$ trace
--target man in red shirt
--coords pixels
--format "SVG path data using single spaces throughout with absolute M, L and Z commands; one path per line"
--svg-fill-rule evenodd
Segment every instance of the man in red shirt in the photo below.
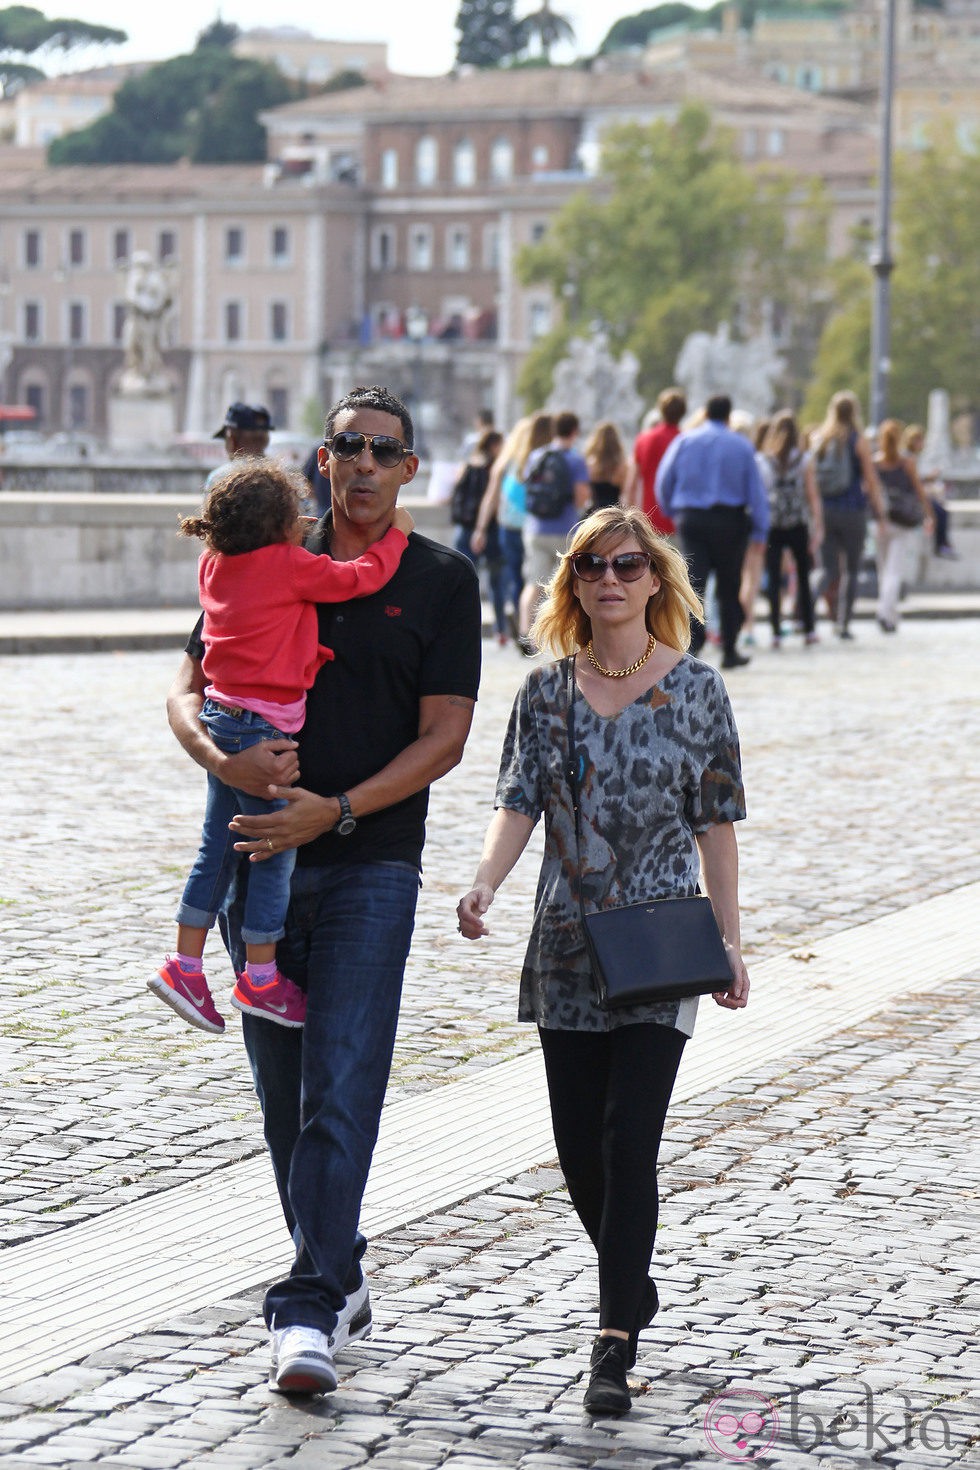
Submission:
M 653 427 L 645 430 L 638 435 L 634 447 L 634 458 L 638 471 L 638 482 L 641 487 L 640 505 L 656 531 L 666 535 L 673 533 L 675 524 L 660 508 L 655 497 L 654 486 L 658 468 L 670 444 L 680 433 L 679 426 L 687 411 L 686 397 L 681 389 L 673 387 L 663 391 L 658 397 L 657 406 L 661 421 Z

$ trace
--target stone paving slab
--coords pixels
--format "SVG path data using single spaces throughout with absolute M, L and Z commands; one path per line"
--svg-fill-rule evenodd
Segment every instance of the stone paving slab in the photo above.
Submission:
M 216 1470 L 295 1466 L 552 1470 L 724 1463 L 705 1435 L 704 1420 L 729 1457 L 734 1447 L 722 1416 L 740 1404 L 762 1401 L 769 1447 L 759 1462 L 783 1470 L 806 1466 L 943 1466 L 975 1463 L 980 1439 L 976 1313 L 980 1266 L 974 1218 L 980 1171 L 975 1142 L 980 1052 L 975 973 L 932 994 L 902 996 L 890 1009 L 794 1056 L 747 1073 L 713 1096 L 682 1101 L 671 1110 L 662 1158 L 662 1215 L 656 1270 L 665 1307 L 641 1345 L 632 1415 L 622 1421 L 587 1422 L 579 1407 L 596 1309 L 594 1265 L 553 1166 L 537 1169 L 372 1243 L 369 1257 L 375 1312 L 374 1335 L 344 1353 L 339 1391 L 323 1399 L 284 1401 L 265 1387 L 268 1357 L 257 1292 L 228 1299 L 0 1396 L 0 1451 L 4 1466 L 212 1467 Z

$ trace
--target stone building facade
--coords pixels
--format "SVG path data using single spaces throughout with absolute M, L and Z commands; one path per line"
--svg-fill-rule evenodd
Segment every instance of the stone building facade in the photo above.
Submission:
M 165 360 L 177 394 L 180 425 L 192 437 L 212 432 L 232 398 L 265 402 L 282 428 L 301 429 L 309 409 L 365 377 L 383 377 L 412 399 L 434 453 L 445 452 L 484 403 L 506 422 L 517 410 L 514 382 L 526 353 L 560 309 L 546 288 L 523 286 L 514 272 L 518 249 L 543 237 L 557 208 L 593 180 L 604 131 L 618 121 L 672 119 L 687 100 L 702 100 L 733 133 L 747 163 L 826 181 L 834 204 L 834 249 L 843 248 L 851 226 L 872 216 L 873 141 L 866 111 L 854 103 L 806 94 L 742 71 L 568 69 L 465 73 L 441 78 L 396 78 L 291 104 L 266 114 L 270 160 L 264 165 L 52 168 L 0 159 L 5 206 L 0 223 L 0 354 L 3 399 L 35 406 L 40 427 L 105 434 L 107 399 L 122 367 L 123 276 L 133 251 L 147 251 L 172 281 L 174 306 L 166 326 Z

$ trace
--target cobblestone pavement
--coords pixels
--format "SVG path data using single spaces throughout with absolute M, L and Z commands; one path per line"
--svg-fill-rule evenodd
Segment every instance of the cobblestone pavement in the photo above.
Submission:
M 0 1451 L 5 1466 L 207 1467 L 211 1470 L 248 1470 L 276 1466 L 389 1470 L 667 1466 L 756 1458 L 778 1470 L 815 1465 L 930 1467 L 974 1463 L 980 1438 L 976 1201 L 980 1177 L 974 1122 L 980 1086 L 980 1036 L 973 977 L 926 996 L 907 996 L 887 1012 L 821 1045 L 673 1109 L 664 1145 L 662 1222 L 656 1267 L 664 1308 L 642 1342 L 629 1418 L 590 1424 L 581 1413 L 582 1380 L 596 1313 L 594 1264 L 553 1168 L 533 1172 L 372 1245 L 369 1258 L 375 1310 L 375 1334 L 342 1355 L 339 1391 L 325 1399 L 285 1402 L 266 1388 L 268 1349 L 257 1293 L 213 1306 L 0 1396 Z M 740 1451 L 729 1419 L 761 1408 L 763 1422 Z
M 385 1330 L 350 1359 L 364 1366 L 337 1397 L 313 1410 L 282 1409 L 259 1387 L 265 1352 L 253 1300 L 221 1307 L 5 1397 L 11 1421 L 0 1443 L 36 1462 L 78 1464 L 114 1444 L 141 1444 L 122 1464 L 351 1464 L 370 1456 L 382 1463 L 527 1464 L 647 1463 L 673 1425 L 680 1437 L 667 1456 L 691 1458 L 692 1409 L 735 1362 L 777 1390 L 783 1365 L 810 1366 L 833 1338 L 837 1378 L 880 1364 L 896 1389 L 966 1365 L 956 1247 L 957 1192 L 976 1182 L 958 1159 L 948 1181 L 965 1083 L 942 1064 L 966 1027 L 967 989 L 898 1007 L 886 1020 L 909 1031 L 863 1029 L 842 1044 L 839 1073 L 779 1067 L 766 1092 L 723 1099 L 728 1144 L 696 1124 L 707 1098 L 678 1111 L 669 1149 L 698 1191 L 696 1227 L 669 1212 L 665 1279 L 704 1293 L 665 1314 L 640 1445 L 633 1425 L 583 1434 L 577 1410 L 592 1273 L 553 1176 L 543 1171 L 378 1247 L 378 1317 Z M 199 831 L 204 781 L 172 743 L 161 711 L 174 655 L 136 654 L 3 658 L 8 870 L 0 891 L 0 932 L 9 961 L 0 997 L 3 1145 L 0 1155 L 0 1244 L 31 1239 L 258 1151 L 258 1116 L 234 1028 L 218 1042 L 192 1031 L 145 995 L 144 980 L 171 941 L 171 916 Z M 980 774 L 961 754 L 976 749 L 980 621 L 907 624 L 895 640 L 862 627 L 856 645 L 763 651 L 729 682 L 742 736 L 750 818 L 741 831 L 746 947 L 750 963 L 974 880 L 978 874 Z M 463 948 L 452 911 L 475 866 L 509 702 L 525 668 L 515 654 L 490 649 L 477 721 L 464 763 L 434 793 L 425 880 L 393 1075 L 393 1095 L 430 1088 L 534 1045 L 512 1015 L 536 869 L 530 854 L 495 904 L 492 943 Z M 897 1168 L 903 1223 L 893 1225 L 894 1201 L 868 1171 L 844 1178 L 852 1145 L 869 1170 L 912 1121 L 923 1124 Z M 744 1277 L 717 1253 L 717 1234 L 746 1245 Z M 771 1310 L 786 1295 L 774 1346 L 757 1319 Z M 232 979 L 217 943 L 210 953 L 216 992 Z M 798 1226 L 806 1202 L 818 1202 L 820 1239 Z M 877 1292 L 866 1359 L 860 1356 L 869 1290 Z M 931 1102 L 941 1081 L 951 1100 L 940 1127 Z M 896 1299 L 888 1306 L 887 1236 L 893 1243 Z M 910 1241 L 929 1261 L 902 1278 Z M 703 1358 L 686 1363 L 687 1337 L 705 1336 Z M 814 1120 L 820 1086 L 828 1096 L 826 1130 Z M 786 1260 L 788 1277 L 772 1284 L 772 1263 Z M 68 1449 L 57 1436 L 71 1424 L 81 1426 Z M 863 1258 L 882 1265 L 874 1290 Z M 761 1192 L 746 1210 L 746 1181 Z
M 162 706 L 176 660 L 168 653 L 2 658 L 8 870 L 0 887 L 0 937 L 8 963 L 0 1004 L 4 1148 L 0 1157 L 0 1243 L 13 1243 L 189 1178 L 260 1148 L 256 1109 L 234 1025 L 219 1041 L 194 1032 L 146 994 L 145 979 L 172 941 L 172 914 L 199 835 L 204 793 L 202 776 L 178 750 L 166 727 Z M 977 746 L 976 670 L 980 665 L 980 621 L 907 624 L 894 640 L 862 628 L 856 644 L 763 651 L 730 681 L 742 738 L 750 819 L 740 830 L 746 950 L 750 961 L 875 917 L 976 878 L 980 864 L 980 770 L 960 754 Z M 488 648 L 483 693 L 465 760 L 433 792 L 423 898 L 408 972 L 392 1094 L 427 1088 L 533 1046 L 529 1031 L 515 1022 L 516 977 L 529 924 L 536 865 L 529 853 L 494 905 L 492 941 L 466 947 L 455 932 L 454 903 L 471 879 L 491 801 L 499 748 L 511 698 L 525 668 L 516 653 Z M 211 969 L 216 995 L 233 979 L 219 942 L 213 941 Z

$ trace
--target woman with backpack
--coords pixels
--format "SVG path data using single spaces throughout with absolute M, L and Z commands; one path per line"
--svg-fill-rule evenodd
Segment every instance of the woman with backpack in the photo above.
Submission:
M 827 590 L 837 583 L 835 615 L 837 636 L 844 641 L 854 638 L 850 626 L 867 529 L 867 510 L 869 500 L 876 520 L 883 525 L 886 510 L 882 488 L 867 446 L 862 436 L 858 401 L 853 393 L 843 391 L 832 395 L 824 421 L 814 435 L 814 470 L 823 508 L 824 537 L 822 550 L 824 570 L 821 591 Z
M 453 546 L 478 567 L 481 555 L 485 556 L 493 606 L 497 641 L 502 647 L 508 643 L 503 562 L 496 518 L 491 518 L 478 553 L 472 546 L 473 536 L 482 503 L 487 490 L 491 469 L 500 452 L 504 437 L 497 430 L 487 429 L 480 437 L 455 484 L 451 500 L 451 519 L 455 529 Z
M 504 565 L 505 591 L 513 605 L 515 626 L 518 620 L 524 581 L 523 571 L 524 555 L 523 529 L 526 518 L 526 495 L 524 476 L 528 459 L 534 451 L 547 445 L 553 436 L 553 420 L 551 414 L 540 413 L 521 419 L 510 432 L 493 466 L 470 543 L 477 556 L 484 550 L 490 526 L 496 517 L 499 521 L 501 551 Z M 516 640 L 524 652 L 528 651 L 525 641 L 528 628 L 523 626 L 515 629 Z
M 781 411 L 770 424 L 761 446 L 762 471 L 768 494 L 771 517 L 765 557 L 765 562 L 773 648 L 781 647 L 781 572 L 784 552 L 789 551 L 796 564 L 799 612 L 807 646 L 816 643 L 813 601 L 809 582 L 810 556 L 816 558 L 823 540 L 823 509 L 811 460 L 801 449 L 799 427 L 791 411 Z
M 898 607 L 904 570 L 921 526 L 931 536 L 933 528 L 932 507 L 918 474 L 914 459 L 900 454 L 903 425 L 894 419 L 887 419 L 880 426 L 874 464 L 883 487 L 887 506 L 887 518 L 880 544 L 878 573 L 879 593 L 877 616 L 879 626 L 884 633 L 896 633 L 899 619 Z
M 500 529 L 500 542 L 505 574 L 505 591 L 516 615 L 523 583 L 523 529 L 526 513 L 523 468 L 532 450 L 549 442 L 552 434 L 552 417 L 544 413 L 521 418 L 507 436 L 490 472 L 487 489 L 480 507 L 471 541 L 472 550 L 479 555 L 484 549 L 490 526 L 496 518 Z

